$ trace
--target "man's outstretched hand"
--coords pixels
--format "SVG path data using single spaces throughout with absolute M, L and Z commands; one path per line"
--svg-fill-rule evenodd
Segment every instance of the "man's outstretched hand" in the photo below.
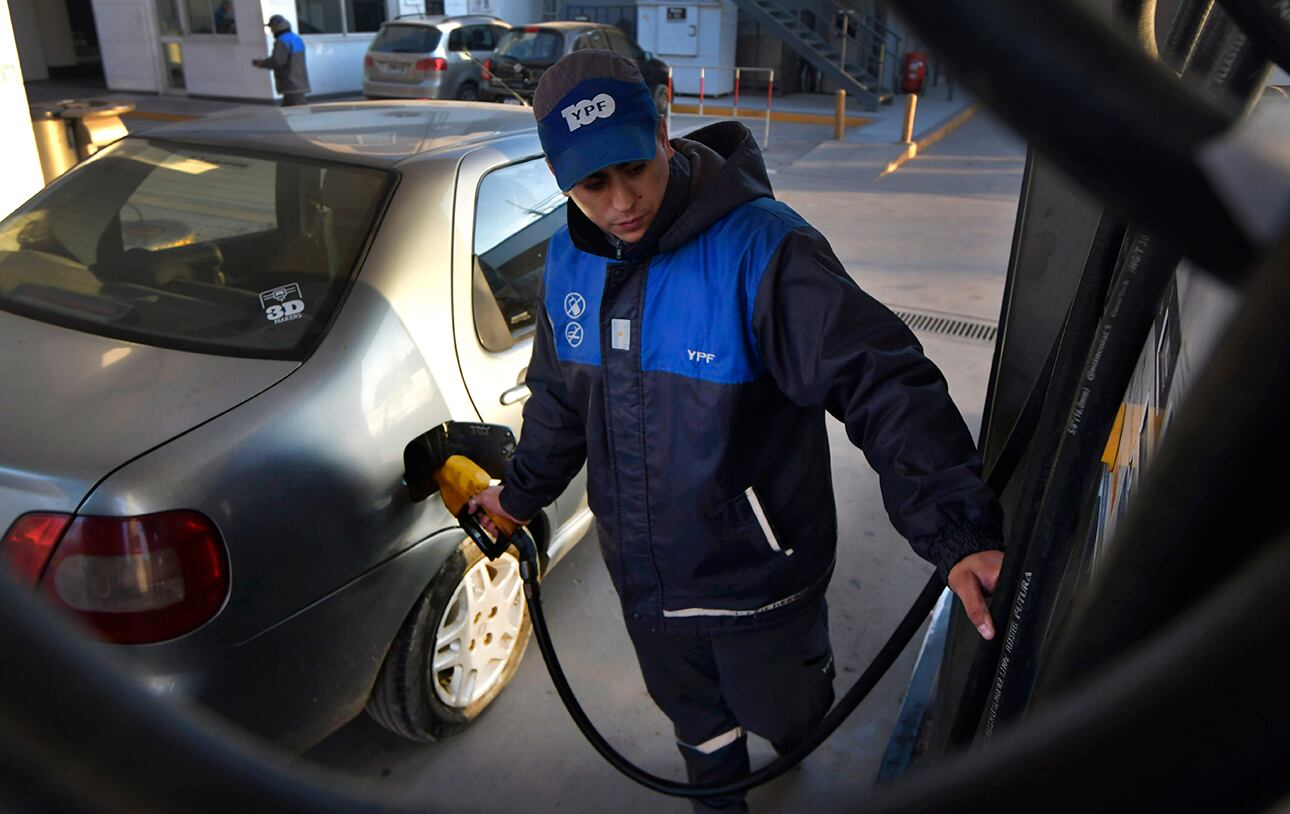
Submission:
M 469 511 L 489 534 L 495 538 L 499 536 L 499 530 L 485 511 L 495 516 L 507 519 L 519 525 L 523 525 L 527 522 L 515 518 L 503 509 L 500 502 L 500 494 L 503 488 L 500 484 L 488 488 L 471 498 L 468 504 Z
M 995 631 L 985 600 L 996 588 L 1003 558 L 1003 551 L 989 550 L 968 555 L 958 562 L 949 572 L 947 581 L 949 586 L 960 599 L 969 618 L 985 640 L 993 639 Z

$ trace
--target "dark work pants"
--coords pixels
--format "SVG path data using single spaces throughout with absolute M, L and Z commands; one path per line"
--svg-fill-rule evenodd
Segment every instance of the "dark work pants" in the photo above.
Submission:
M 283 93 L 282 107 L 302 105 L 306 103 L 306 93 L 301 92 Z
M 745 730 L 767 738 L 781 754 L 795 748 L 823 717 L 832 704 L 834 668 L 827 627 L 827 608 L 822 598 L 775 626 L 754 631 L 705 634 L 665 633 L 646 627 L 628 627 L 650 696 L 672 722 L 690 783 L 728 782 L 747 775 L 750 769 Z M 742 794 L 694 801 L 695 812 L 748 811 Z

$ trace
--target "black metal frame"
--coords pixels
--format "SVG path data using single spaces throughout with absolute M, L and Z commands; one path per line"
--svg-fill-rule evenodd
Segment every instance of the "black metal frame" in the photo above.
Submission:
M 1283 327 L 1290 304 L 1289 238 L 1253 275 L 1242 309 L 1179 413 L 1121 528 L 1107 568 L 1078 600 L 1045 672 L 1044 695 L 1021 724 L 995 738 L 989 749 L 972 751 L 874 797 L 868 811 L 1085 811 L 1113 799 L 1117 808 L 1255 810 L 1271 805 L 1287 792 L 1283 757 L 1290 744 L 1290 703 L 1277 669 L 1290 631 L 1290 536 L 1280 478 L 1268 479 L 1258 461 L 1282 461 L 1290 451 L 1290 426 L 1282 418 L 1290 393 L 1290 336 Z M 1070 1 L 898 0 L 902 12 L 992 107 L 1124 216 L 1227 280 L 1244 280 L 1261 250 L 1229 214 L 1196 164 L 1196 150 L 1235 121 L 1240 104 L 1203 98 L 1127 42 L 1114 38 Z M 225 811 L 231 807 L 314 812 L 408 811 L 414 806 L 381 799 L 369 788 L 318 775 L 269 752 L 205 713 L 164 704 L 137 686 L 122 670 L 80 644 L 5 575 L 0 575 L 0 648 L 10 659 L 0 678 L 0 800 L 112 810 Z M 1141 331 L 1132 313 L 1149 312 L 1157 272 L 1174 254 L 1167 246 L 1159 256 L 1144 255 L 1120 275 L 1104 327 L 1131 339 Z M 1240 45 L 1230 34 L 1197 41 L 1190 64 L 1232 74 L 1223 84 L 1250 91 L 1257 83 L 1261 61 L 1252 47 L 1238 60 L 1210 59 Z M 1086 437 L 1056 448 L 1047 479 L 1059 487 L 1084 488 L 1078 472 L 1102 422 L 1090 414 L 1091 396 L 1078 420 Z M 1118 399 L 1121 365 L 1104 350 L 1094 367 L 1105 391 Z M 1036 525 L 1049 540 L 1065 539 L 1064 519 L 1041 513 Z M 1022 558 L 1052 565 L 1057 550 L 1033 542 Z M 1115 353 L 1130 354 L 1128 338 Z

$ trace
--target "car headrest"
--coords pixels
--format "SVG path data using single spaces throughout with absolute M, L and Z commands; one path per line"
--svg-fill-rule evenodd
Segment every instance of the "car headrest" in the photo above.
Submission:
M 136 247 L 117 255 L 111 255 L 91 265 L 89 270 L 103 283 L 126 283 L 154 287 L 161 287 L 178 279 L 194 279 L 193 271 L 184 261 L 169 253 L 159 253 Z

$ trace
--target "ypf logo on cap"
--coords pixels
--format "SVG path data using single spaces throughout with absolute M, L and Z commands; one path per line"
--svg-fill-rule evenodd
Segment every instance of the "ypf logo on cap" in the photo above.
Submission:
M 601 118 L 608 118 L 613 115 L 616 109 L 615 99 L 607 93 L 600 93 L 590 99 L 584 99 L 566 107 L 560 111 L 568 126 L 569 131 L 572 132 Z

